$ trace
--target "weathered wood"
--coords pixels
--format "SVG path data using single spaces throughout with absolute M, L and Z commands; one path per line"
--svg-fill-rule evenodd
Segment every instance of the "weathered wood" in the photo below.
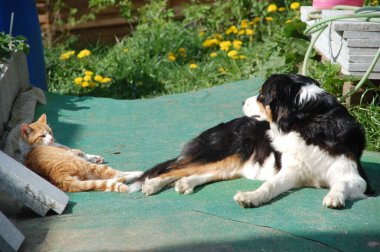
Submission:
M 374 55 L 350 55 L 349 58 L 349 62 L 360 63 L 371 63 L 373 61 L 374 57 Z
M 18 250 L 22 244 L 25 238 L 25 236 L 10 222 L 4 214 L 0 211 L 0 251 L 5 252 L 13 252 L 18 251 Z
M 370 31 L 368 32 L 380 31 L 380 23 L 371 22 L 357 21 L 359 22 L 350 21 L 352 22 L 342 21 L 335 21 L 337 22 L 333 22 L 333 26 L 334 30 L 339 31 Z
M 348 39 L 380 39 L 380 33 L 378 32 L 374 32 L 356 31 L 344 31 L 343 34 L 343 38 Z
M 348 39 L 347 42 L 347 46 L 349 47 L 353 47 L 370 48 L 379 48 L 380 46 L 380 39 Z
M 357 72 L 361 72 L 359 71 L 365 72 L 369 68 L 370 64 L 371 63 L 347 63 L 348 67 L 347 68 L 348 71 Z M 373 69 L 372 72 L 376 73 L 380 72 L 380 62 L 377 62 L 377 63 Z
M 2 191 L 31 209 L 39 215 L 44 216 L 50 210 L 52 210 L 59 214 L 63 212 L 67 204 L 69 198 L 66 194 L 39 176 L 4 153 L 0 151 L 0 191 Z

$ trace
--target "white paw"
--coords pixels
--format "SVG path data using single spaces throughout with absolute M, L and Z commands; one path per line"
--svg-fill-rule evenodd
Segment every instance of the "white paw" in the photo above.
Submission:
M 125 177 L 126 178 L 126 182 L 129 183 L 141 176 L 144 173 L 141 171 L 129 171 L 127 172 L 121 172 L 117 175 L 120 177 L 121 175 L 121 177 Z
M 86 159 L 91 162 L 94 163 L 102 163 L 104 162 L 104 158 L 101 156 L 96 155 L 86 154 Z
M 343 193 L 337 192 L 331 192 L 331 191 L 324 197 L 323 201 L 323 205 L 324 205 L 329 208 L 343 208 L 345 205 L 345 199 Z
M 183 178 L 179 180 L 175 183 L 175 191 L 182 194 L 192 194 L 193 192 L 194 187 L 188 182 L 186 178 Z
M 263 197 L 262 193 L 261 193 L 254 191 L 252 192 L 239 192 L 235 194 L 234 199 L 239 205 L 245 208 L 257 207 L 264 203 Z
M 160 180 L 162 179 L 156 178 L 152 178 L 154 179 L 150 179 L 146 180 L 142 186 L 142 188 L 141 190 L 144 194 L 149 195 L 155 194 L 157 192 L 162 188 L 160 184 Z

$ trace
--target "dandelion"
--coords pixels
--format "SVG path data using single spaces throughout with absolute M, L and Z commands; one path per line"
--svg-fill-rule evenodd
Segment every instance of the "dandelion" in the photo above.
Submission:
M 177 51 L 181 54 L 182 57 L 186 57 L 187 56 L 186 51 L 186 49 L 185 48 L 181 48 Z
M 108 83 L 112 81 L 112 79 L 108 77 L 104 77 L 106 78 L 102 78 L 104 79 L 100 82 L 103 83 Z
M 234 40 L 233 43 L 232 42 L 234 48 L 238 50 L 240 50 L 241 46 L 242 46 L 243 42 L 239 40 Z
M 94 80 L 98 82 L 102 82 L 102 81 L 104 78 L 100 75 L 96 75 L 94 78 Z
M 228 34 L 234 33 L 235 35 L 238 31 L 238 28 L 235 26 L 233 25 L 229 27 L 225 32 L 225 34 L 230 35 Z
M 244 60 L 248 58 L 244 55 L 239 55 L 239 59 Z
M 246 29 L 245 33 L 247 33 L 245 34 L 249 36 L 254 34 L 254 30 L 250 29 Z
M 283 12 L 287 10 L 286 9 L 285 7 L 279 7 L 278 10 L 279 12 Z
M 241 21 L 240 27 L 243 29 L 248 28 L 249 22 L 247 19 L 245 19 Z
M 78 58 L 82 58 L 87 57 L 91 55 L 91 52 L 89 50 L 85 49 L 81 51 L 80 51 L 77 56 Z
M 273 13 L 277 11 L 277 9 L 278 9 L 276 4 L 271 4 L 267 7 L 267 11 L 270 13 L 273 12 Z
M 169 51 L 167 58 L 168 60 L 172 62 L 176 61 L 176 57 L 174 53 L 170 52 Z
M 195 69 L 198 68 L 198 65 L 193 63 L 189 65 L 190 70 L 191 69 Z
M 83 79 L 85 81 L 90 81 L 92 79 L 91 75 L 85 75 Z
M 224 67 L 220 67 L 218 70 L 219 72 L 224 74 L 225 73 L 227 72 L 225 68 Z
M 96 87 L 96 83 L 94 82 L 90 82 L 89 85 L 91 89 L 92 87 L 92 89 Z
M 212 52 L 210 55 L 211 58 L 213 58 L 217 56 L 218 54 L 216 52 Z
M 228 52 L 227 56 L 234 59 L 238 58 L 238 52 L 235 50 L 230 50 L 232 51 Z
M 300 7 L 300 3 L 298 2 L 292 2 L 290 5 L 290 9 L 295 10 L 299 9 Z
M 208 39 L 204 41 L 202 45 L 203 45 L 204 49 L 205 48 L 211 47 L 218 44 L 219 42 L 219 40 L 217 39 Z
M 89 82 L 87 81 L 83 81 L 81 84 L 82 87 L 85 88 L 89 86 Z
M 255 17 L 252 22 L 255 24 L 259 23 L 261 20 L 261 18 L 259 17 Z
M 61 61 L 69 59 L 69 58 L 75 54 L 75 51 L 69 51 L 64 53 L 63 52 L 60 56 L 60 59 Z
M 244 35 L 245 34 L 245 30 L 241 29 L 243 30 L 239 30 L 238 33 L 238 35 Z
M 92 71 L 86 70 L 84 73 L 85 75 L 92 76 L 94 73 Z
M 223 39 L 223 35 L 219 33 L 216 33 L 212 35 L 212 37 L 218 40 L 222 40 Z
M 199 37 L 202 37 L 206 34 L 204 33 L 206 32 L 203 31 L 199 32 L 198 36 L 199 34 Z
M 269 22 L 273 21 L 273 18 L 271 17 L 265 17 L 265 20 Z
M 82 83 L 83 79 L 82 77 L 78 77 L 74 79 L 74 83 L 77 85 L 80 85 Z
M 229 41 L 223 41 L 219 43 L 220 49 L 224 51 L 228 51 L 230 46 L 231 46 L 231 42 Z
M 129 50 L 128 48 L 124 48 L 123 50 L 126 54 Z
M 287 24 L 292 22 L 293 21 L 289 19 L 284 22 Z

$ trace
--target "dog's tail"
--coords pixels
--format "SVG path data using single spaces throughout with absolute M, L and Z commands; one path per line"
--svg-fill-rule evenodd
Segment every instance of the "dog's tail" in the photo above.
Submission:
M 169 160 L 159 164 L 144 172 L 141 176 L 136 179 L 134 183 L 130 184 L 129 187 L 128 193 L 131 193 L 135 192 L 140 191 L 145 180 L 151 178 L 157 177 L 158 175 L 163 174 L 170 170 L 176 162 L 177 162 L 178 158 L 174 158 L 174 159 Z

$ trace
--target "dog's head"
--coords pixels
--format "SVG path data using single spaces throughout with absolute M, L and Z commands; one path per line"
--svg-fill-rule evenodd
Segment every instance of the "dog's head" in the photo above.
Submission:
M 263 84 L 258 96 L 255 96 L 247 99 L 244 103 L 243 110 L 245 115 L 250 117 L 255 116 L 278 124 L 281 122 L 289 122 L 292 116 L 303 110 L 307 110 L 307 108 L 317 101 L 321 95 L 326 92 L 318 86 L 320 86 L 318 82 L 311 78 L 295 74 L 277 74 L 269 77 L 267 81 Z

